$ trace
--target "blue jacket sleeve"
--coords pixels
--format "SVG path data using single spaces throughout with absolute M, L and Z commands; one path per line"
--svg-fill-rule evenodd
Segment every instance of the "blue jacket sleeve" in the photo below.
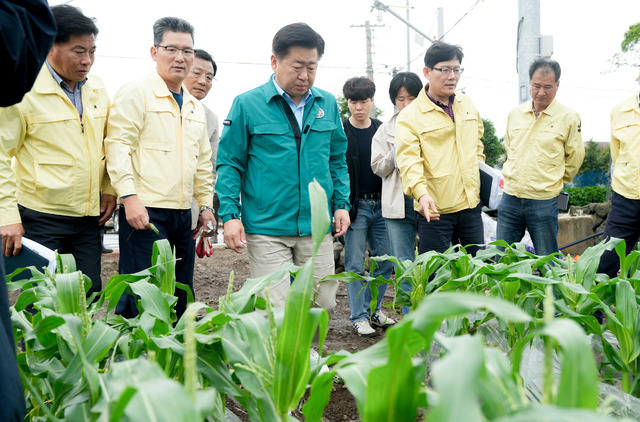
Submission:
M 219 215 L 223 222 L 239 217 L 241 210 L 240 199 L 241 183 L 246 170 L 249 134 L 243 106 L 241 101 L 236 97 L 225 121 L 219 144 L 216 161 L 216 167 L 218 178 L 216 185 L 216 192 L 220 201 Z

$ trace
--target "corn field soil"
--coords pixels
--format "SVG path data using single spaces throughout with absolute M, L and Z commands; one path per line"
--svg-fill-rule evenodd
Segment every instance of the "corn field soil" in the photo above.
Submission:
M 194 287 L 196 301 L 202 302 L 217 309 L 219 297 L 226 294 L 230 271 L 234 271 L 234 291 L 238 291 L 246 279 L 250 277 L 247 253 L 240 255 L 226 248 L 214 248 L 212 257 L 197 258 L 194 273 Z M 324 348 L 324 353 L 342 350 L 353 352 L 367 348 L 384 337 L 383 329 L 377 329 L 378 336 L 370 338 L 361 338 L 355 333 L 349 320 L 350 311 L 346 294 L 346 285 L 341 283 L 334 317 L 329 324 L 329 329 Z M 335 382 L 333 388 L 330 401 L 325 410 L 324 414 L 325 420 L 332 422 L 345 421 L 359 421 L 357 407 L 353 397 L 341 382 Z M 104 286 L 111 276 L 117 273 L 119 255 L 117 253 L 104 254 L 102 260 L 102 278 Z M 231 399 L 227 398 L 227 407 L 244 422 L 249 420 L 244 410 Z M 13 303 L 16 299 L 19 292 L 12 292 L 9 300 Z M 393 287 L 389 286 L 386 295 L 393 298 Z M 384 311 L 397 320 L 400 317 L 386 310 Z M 301 412 L 297 412 L 296 416 L 303 420 Z M 390 301 L 389 297 L 384 300 Z

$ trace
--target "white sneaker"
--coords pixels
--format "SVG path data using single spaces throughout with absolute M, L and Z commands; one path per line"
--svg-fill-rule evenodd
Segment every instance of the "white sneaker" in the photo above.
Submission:
M 396 323 L 393 319 L 384 314 L 381 310 L 377 310 L 371 317 L 371 324 L 378 327 L 384 328 L 388 328 Z
M 372 337 L 376 335 L 376 331 L 370 326 L 369 322 L 365 320 L 360 320 L 362 321 L 354 321 L 353 326 L 358 335 L 362 337 Z

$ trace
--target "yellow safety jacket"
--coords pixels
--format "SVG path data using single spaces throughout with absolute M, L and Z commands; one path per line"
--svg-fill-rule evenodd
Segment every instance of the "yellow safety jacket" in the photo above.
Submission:
M 569 183 L 577 173 L 583 161 L 585 152 L 581 134 L 581 121 L 578 113 L 562 105 L 554 99 L 549 106 L 536 117 L 531 102 L 526 102 L 511 110 L 509 114 L 504 144 L 507 154 L 507 160 L 503 167 L 504 190 L 507 194 L 520 198 L 543 200 L 550 199 L 558 196 L 564 185 Z
M 189 209 L 193 197 L 199 206 L 213 206 L 213 184 L 211 156 L 211 147 L 207 134 L 205 113 L 202 104 L 189 94 L 187 88 L 183 85 L 183 104 L 180 108 L 163 80 L 154 70 L 147 78 L 129 83 L 120 88 L 110 109 L 107 136 L 105 146 L 107 154 L 107 166 L 113 185 L 120 196 L 136 194 L 144 206 L 171 209 Z
M 640 112 L 638 94 L 622 102 L 614 107 L 611 113 L 611 154 L 614 165 L 614 171 L 612 181 L 612 187 L 615 192 L 628 199 L 640 200 Z
M 0 226 L 21 223 L 17 203 L 40 212 L 74 217 L 89 216 L 98 216 L 100 212 L 100 193 L 115 194 L 105 170 L 105 157 L 103 145 L 109 102 L 109 97 L 101 80 L 94 75 L 89 75 L 87 81 L 82 87 L 83 116 L 81 121 L 78 111 L 55 80 L 45 64 L 42 68 L 31 91 L 26 94 L 22 102 L 4 109 L 0 115 Z M 11 157 L 15 157 L 12 170 Z
M 434 199 L 438 213 L 447 214 L 476 207 L 480 201 L 480 184 L 478 160 L 484 160 L 482 137 L 484 130 L 483 122 L 473 103 L 465 94 L 456 93 L 453 104 L 455 122 L 438 106 L 431 101 L 426 94 L 425 89 L 421 90 L 419 97 L 399 113 L 396 124 L 396 161 L 401 174 L 404 193 L 418 201 L 421 196 L 428 194 Z

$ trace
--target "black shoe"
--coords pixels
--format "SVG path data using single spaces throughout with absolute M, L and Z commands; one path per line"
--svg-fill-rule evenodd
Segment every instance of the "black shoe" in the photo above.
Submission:
M 105 254 L 112 253 L 113 251 L 113 249 L 110 249 L 103 246 L 102 249 L 102 253 Z

